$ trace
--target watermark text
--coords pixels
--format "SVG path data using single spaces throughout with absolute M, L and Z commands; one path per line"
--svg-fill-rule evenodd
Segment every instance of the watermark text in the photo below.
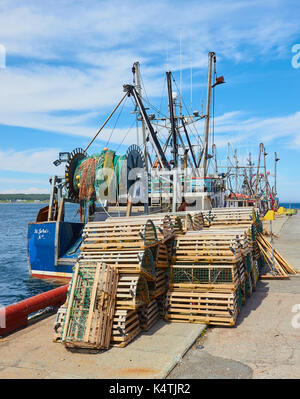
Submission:
M 292 53 L 296 53 L 295 54 L 292 58 L 292 59 L 291 63 L 293 68 L 297 69 L 300 68 L 300 44 L 294 44 L 292 48 Z

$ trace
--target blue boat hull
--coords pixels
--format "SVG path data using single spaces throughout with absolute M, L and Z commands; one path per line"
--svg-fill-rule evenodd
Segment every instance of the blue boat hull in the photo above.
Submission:
M 38 223 L 28 223 L 27 246 L 27 251 L 29 271 L 32 276 L 40 278 L 66 279 L 70 279 L 72 275 L 74 266 L 80 250 L 82 232 L 84 224 L 80 223 L 60 222 L 42 222 Z

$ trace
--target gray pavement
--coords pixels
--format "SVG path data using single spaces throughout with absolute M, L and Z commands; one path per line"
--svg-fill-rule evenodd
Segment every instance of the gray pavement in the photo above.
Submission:
M 72 379 L 76 378 L 89 379 L 149 379 L 165 378 L 200 335 L 205 326 L 199 324 L 167 323 L 161 320 L 157 323 L 147 332 L 140 335 L 124 348 L 111 348 L 107 351 L 97 352 L 78 350 L 68 350 L 60 343 L 52 342 L 53 325 L 55 320 L 55 315 L 44 319 L 26 328 L 0 340 L 0 379 L 33 379 Z
M 259 280 L 256 289 L 243 307 L 239 315 L 236 326 L 232 328 L 213 327 L 208 329 L 204 337 L 197 341 L 174 370 L 169 374 L 168 378 L 173 379 L 187 378 L 202 379 L 206 378 L 215 379 L 265 378 L 274 379 L 300 379 L 300 275 L 292 277 L 288 280 Z M 274 243 L 276 249 L 295 267 L 300 270 L 300 214 L 273 221 L 273 232 L 279 236 Z

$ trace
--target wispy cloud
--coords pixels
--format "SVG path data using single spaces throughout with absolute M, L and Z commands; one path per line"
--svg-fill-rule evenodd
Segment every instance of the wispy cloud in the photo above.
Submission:
M 54 167 L 53 162 L 57 157 L 59 149 L 50 148 L 52 149 L 38 149 L 23 151 L 17 151 L 13 150 L 7 151 L 0 151 L 0 170 L 5 171 L 12 171 L 34 173 L 40 173 L 49 175 L 57 174 L 59 171 L 59 169 Z
M 0 193 L 3 194 L 20 194 L 18 193 L 27 194 L 47 194 L 50 192 L 50 188 L 41 188 L 43 189 L 36 187 L 29 187 L 24 188 L 12 189 L 1 190 Z
M 154 3 L 143 0 L 74 2 L 70 0 L 53 0 L 51 5 L 33 0 L 1 0 L 0 5 L 0 43 L 6 47 L 6 69 L 0 70 L 0 124 L 38 129 L 42 131 L 74 136 L 93 137 L 100 125 L 123 94 L 121 85 L 132 81 L 131 67 L 134 61 L 140 61 L 144 86 L 151 101 L 158 106 L 161 100 L 166 67 L 178 74 L 180 68 L 187 76 L 189 68 L 193 68 L 193 100 L 201 97 L 207 77 L 207 51 L 215 51 L 219 62 L 225 65 L 253 64 L 257 62 L 270 63 L 274 60 L 289 57 L 291 43 L 299 40 L 300 30 L 299 19 L 300 5 L 293 1 L 280 0 L 252 1 L 235 0 L 223 1 L 206 1 L 190 0 L 184 3 L 178 0 L 164 0 Z M 215 119 L 215 141 L 220 151 L 224 150 L 229 142 L 240 147 L 245 140 L 270 144 L 281 138 L 286 147 L 300 148 L 300 113 L 297 109 L 274 116 L 256 117 L 255 110 L 246 113 L 242 108 L 229 111 L 225 105 Z M 52 164 L 60 148 L 33 148 L 40 145 L 32 142 L 32 149 L 27 151 L 0 151 L 0 169 L 7 171 L 37 171 L 50 175 L 59 171 Z M 116 126 L 112 135 L 113 124 L 106 127 L 98 138 L 102 144 L 109 140 L 117 146 L 122 142 L 126 146 L 136 142 L 135 126 L 130 128 L 131 120 L 129 116 L 120 126 Z M 183 80 L 182 91 L 189 95 L 189 85 Z M 32 190 L 40 186 L 27 181 Z M 132 108 L 129 103 L 125 110 L 129 115 Z M 203 126 L 199 123 L 199 132 L 203 134 Z
M 103 115 L 120 97 L 123 84 L 131 80 L 131 65 L 138 59 L 141 63 L 148 96 L 159 97 L 161 93 L 162 78 L 167 64 L 173 70 L 193 68 L 206 69 L 208 51 L 214 49 L 220 58 L 234 59 L 238 62 L 261 56 L 273 57 L 281 54 L 286 42 L 300 31 L 296 13 L 287 10 L 283 1 L 268 2 L 250 1 L 208 2 L 189 1 L 184 7 L 181 1 L 162 1 L 154 5 L 150 2 L 134 0 L 123 2 L 115 0 L 108 2 L 92 0 L 87 8 L 86 3 L 67 0 L 52 2 L 51 9 L 42 2 L 12 0 L 0 2 L 0 37 L 7 50 L 7 67 L 0 75 L 0 84 L 5 96 L 0 96 L 0 124 L 15 124 L 34 127 L 42 120 L 61 133 L 72 132 L 77 133 L 74 128 L 76 118 L 66 118 L 64 123 L 54 112 L 76 110 L 82 115 L 78 118 L 79 128 L 90 129 L 89 122 L 96 112 Z M 183 50 L 180 63 L 179 42 L 181 34 Z M 266 16 L 273 23 L 266 24 Z

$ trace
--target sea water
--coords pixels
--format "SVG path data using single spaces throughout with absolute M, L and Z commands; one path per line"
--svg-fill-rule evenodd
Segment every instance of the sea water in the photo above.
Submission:
M 280 207 L 281 206 L 288 209 L 290 208 L 293 209 L 300 209 L 300 203 L 296 203 L 290 202 L 292 203 L 280 203 Z
M 50 290 L 59 286 L 59 284 L 45 280 L 30 277 L 27 261 L 27 227 L 29 222 L 35 222 L 38 211 L 48 204 L 40 203 L 2 203 L 0 206 L 0 307 L 9 305 L 33 296 Z M 78 222 L 78 214 L 76 214 L 78 207 L 74 204 L 66 204 L 66 220 L 71 221 Z

